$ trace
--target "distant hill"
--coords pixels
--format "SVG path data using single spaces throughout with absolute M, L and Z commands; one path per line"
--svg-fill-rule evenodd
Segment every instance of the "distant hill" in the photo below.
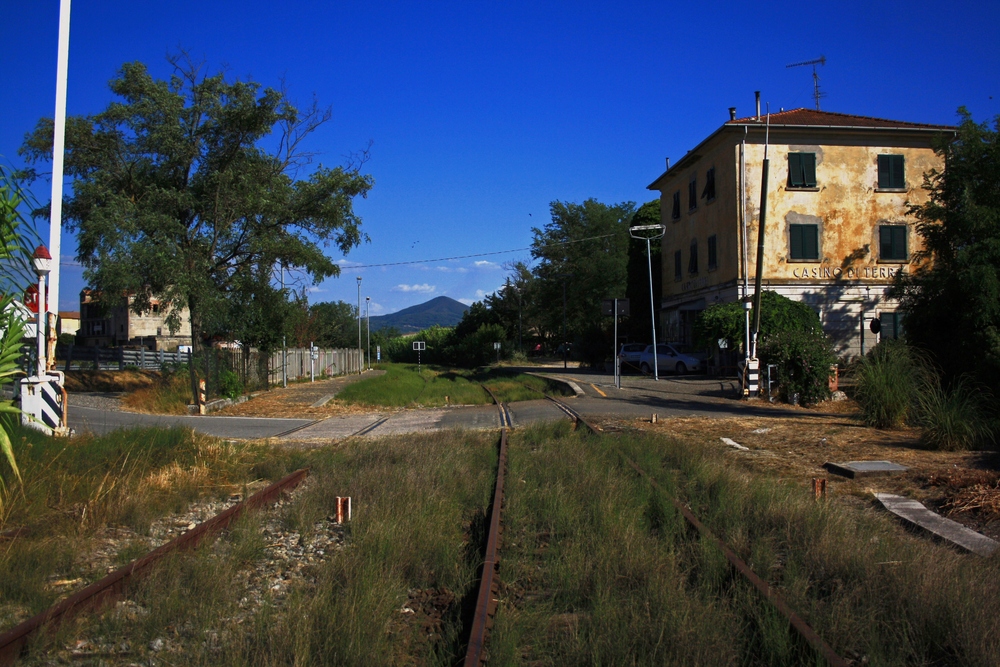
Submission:
M 393 327 L 401 333 L 414 333 L 435 325 L 446 327 L 455 326 L 462 318 L 468 307 L 460 302 L 445 296 L 441 296 L 424 303 L 413 306 L 388 315 L 370 317 L 370 324 L 372 331 L 376 330 Z

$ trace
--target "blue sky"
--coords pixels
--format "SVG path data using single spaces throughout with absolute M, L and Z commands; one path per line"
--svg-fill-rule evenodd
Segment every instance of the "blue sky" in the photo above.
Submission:
M 820 71 L 824 110 L 928 123 L 954 123 L 958 105 L 966 105 L 980 122 L 1000 115 L 1000 3 L 930 2 L 770 3 L 501 2 L 364 3 L 177 0 L 169 2 L 76 0 L 73 4 L 69 61 L 68 114 L 99 113 L 112 100 L 107 84 L 123 62 L 141 60 L 159 77 L 170 73 L 165 54 L 183 48 L 215 70 L 225 67 L 231 76 L 276 87 L 283 78 L 291 98 L 306 105 L 313 97 L 332 108 L 334 119 L 313 136 L 309 147 L 321 153 L 320 160 L 329 166 L 373 142 L 366 170 L 376 181 L 368 199 L 355 202 L 371 241 L 342 258 L 343 274 L 314 288 L 309 299 L 357 301 L 356 275 L 363 276 L 362 295 L 372 298 L 372 314 L 390 313 L 443 294 L 470 304 L 503 284 L 505 262 L 531 259 L 527 251 L 389 267 L 370 265 L 491 253 L 530 247 L 531 228 L 545 225 L 551 201 L 647 202 L 655 197 L 644 188 L 663 171 L 665 156 L 676 161 L 728 118 L 728 106 L 750 116 L 756 89 L 773 110 L 813 106 L 811 68 L 785 65 L 826 55 L 827 63 Z M 16 151 L 37 120 L 54 112 L 59 0 L 1 1 L 4 85 L 0 87 L 0 160 L 18 166 Z M 82 270 L 70 264 L 76 241 L 66 234 L 60 309 L 77 309 Z M 48 202 L 48 185 L 38 182 L 32 194 Z

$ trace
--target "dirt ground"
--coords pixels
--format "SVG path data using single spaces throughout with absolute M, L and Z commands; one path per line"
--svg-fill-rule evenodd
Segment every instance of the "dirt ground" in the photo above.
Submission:
M 367 379 L 384 373 L 384 371 L 370 371 L 362 375 L 343 376 L 308 382 L 301 382 L 253 394 L 250 400 L 224 409 L 214 414 L 233 416 L 305 418 L 319 418 L 345 415 L 371 413 L 372 409 L 343 403 L 333 398 L 320 407 L 311 407 L 325 399 L 334 395 L 347 385 L 362 379 Z
M 160 380 L 160 373 L 156 371 L 127 370 L 117 371 L 76 370 L 65 373 L 65 387 L 68 392 L 127 392 L 154 386 Z
M 679 436 L 691 442 L 723 450 L 727 459 L 751 472 L 767 473 L 800 484 L 806 493 L 811 493 L 813 478 L 826 478 L 829 497 L 854 504 L 875 504 L 874 493 L 881 492 L 900 494 L 924 502 L 928 507 L 994 539 L 1000 540 L 1000 451 L 931 451 L 920 447 L 919 429 L 880 430 L 867 427 L 860 423 L 856 405 L 849 401 L 836 404 L 826 403 L 817 411 L 803 409 L 801 417 L 763 417 L 719 419 L 697 418 L 670 419 L 651 424 L 648 419 L 607 425 L 622 428 L 637 428 Z M 829 471 L 823 465 L 828 462 L 841 463 L 859 460 L 887 460 L 907 467 L 908 471 L 896 475 L 850 479 Z M 742 452 L 721 442 L 724 436 L 750 449 Z

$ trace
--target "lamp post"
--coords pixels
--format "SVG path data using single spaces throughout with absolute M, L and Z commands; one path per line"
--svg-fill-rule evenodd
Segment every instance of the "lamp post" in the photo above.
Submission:
M 359 362 L 359 375 L 363 373 L 364 360 L 362 346 L 361 325 L 360 306 L 361 300 L 360 291 L 361 293 L 362 276 L 357 276 L 358 298 L 358 305 L 357 309 L 358 317 L 358 340 Z
M 370 296 L 365 296 L 366 306 L 366 326 L 367 348 L 368 366 L 368 370 L 372 370 L 371 366 L 370 343 Z
M 647 247 L 647 253 L 649 277 L 652 328 L 654 380 L 658 381 L 658 359 L 656 335 L 656 311 L 653 290 L 653 284 L 651 262 L 651 248 L 650 241 L 653 239 L 658 239 L 663 237 L 665 233 L 665 226 L 660 224 L 630 227 L 629 231 L 632 238 L 641 239 L 645 239 Z

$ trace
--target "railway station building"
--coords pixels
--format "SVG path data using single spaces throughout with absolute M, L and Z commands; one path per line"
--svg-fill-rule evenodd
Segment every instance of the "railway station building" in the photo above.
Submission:
M 662 244 L 662 298 L 659 315 L 665 339 L 691 343 L 695 316 L 712 304 L 737 301 L 752 295 L 756 263 L 762 168 L 767 136 L 769 167 L 766 206 L 763 288 L 810 305 L 817 313 L 839 356 L 845 361 L 862 353 L 883 337 L 896 337 L 900 331 L 896 305 L 885 294 L 898 272 L 912 272 L 921 243 L 908 207 L 928 201 L 923 175 L 944 165 L 932 148 L 935 136 L 953 134 L 956 128 L 804 109 L 738 119 L 731 107 L 730 119 L 652 182 L 647 189 L 660 192 L 661 220 L 666 229 Z M 880 319 L 880 334 L 870 332 L 871 319 Z

